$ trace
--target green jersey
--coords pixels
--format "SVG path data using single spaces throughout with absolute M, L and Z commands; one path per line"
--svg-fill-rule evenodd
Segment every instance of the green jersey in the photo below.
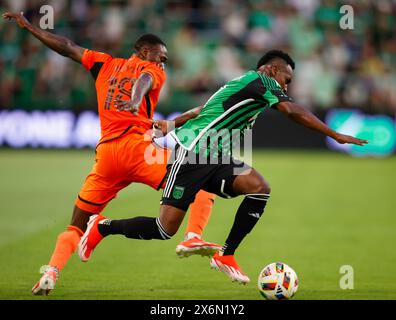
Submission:
M 230 143 L 230 136 L 236 132 L 242 135 L 245 130 L 252 128 L 256 119 L 261 112 L 268 108 L 275 106 L 279 102 L 291 100 L 284 92 L 278 83 L 273 79 L 255 71 L 249 71 L 244 75 L 229 82 L 218 90 L 206 103 L 200 113 L 196 118 L 190 120 L 180 127 L 175 129 L 171 134 L 182 147 L 188 150 L 193 150 L 198 153 L 202 149 L 212 150 L 216 148 L 225 150 Z

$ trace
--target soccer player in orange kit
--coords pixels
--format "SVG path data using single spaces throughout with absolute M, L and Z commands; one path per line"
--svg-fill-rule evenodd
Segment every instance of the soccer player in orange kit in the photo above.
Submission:
M 86 179 L 77 197 L 71 222 L 66 231 L 59 234 L 50 262 L 42 270 L 43 275 L 31 290 L 34 295 L 48 295 L 54 288 L 60 272 L 77 248 L 79 242 L 87 227 L 87 223 L 91 216 L 100 214 L 109 202 L 114 199 L 119 191 L 134 182 L 146 184 L 157 190 L 164 187 L 166 176 L 166 167 L 171 151 L 160 147 L 153 142 L 148 132 L 153 126 L 153 116 L 161 89 L 166 79 L 164 65 L 167 60 L 167 49 L 165 43 L 158 37 L 152 34 L 143 35 L 135 43 L 135 53 L 129 59 L 115 58 L 108 54 L 94 51 L 80 47 L 67 38 L 44 31 L 30 24 L 22 13 L 5 13 L 2 18 L 11 20 L 15 19 L 19 26 L 27 30 L 48 47 L 56 52 L 81 64 L 89 71 L 95 80 L 101 129 L 101 138 L 96 148 L 95 164 Z M 191 254 L 211 255 L 222 247 L 213 243 L 202 241 L 201 235 L 210 215 L 214 198 L 213 194 L 201 191 L 191 209 L 185 240 L 178 245 L 176 250 L 179 256 L 187 256 Z M 181 125 L 199 113 L 193 110 L 183 114 L 175 120 L 176 126 Z M 144 157 L 148 154 L 155 158 L 162 157 L 163 161 L 152 161 L 148 163 Z M 89 256 L 84 258 L 84 252 L 79 252 L 81 258 L 87 262 Z M 123 111 L 128 104 L 128 111 Z M 161 231 L 160 221 L 158 226 Z

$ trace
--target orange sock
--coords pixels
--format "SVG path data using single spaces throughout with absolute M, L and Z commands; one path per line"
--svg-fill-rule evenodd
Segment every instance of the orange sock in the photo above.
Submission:
M 57 239 L 56 245 L 49 263 L 50 266 L 56 267 L 60 271 L 63 269 L 67 262 L 76 250 L 79 242 L 83 234 L 82 230 L 77 227 L 69 225 L 66 231 L 60 234 Z
M 202 190 L 197 193 L 194 203 L 190 204 L 190 212 L 186 232 L 185 234 L 188 235 L 188 233 L 193 233 L 199 236 L 202 236 L 203 231 L 207 224 L 211 213 L 215 197 L 215 195 Z

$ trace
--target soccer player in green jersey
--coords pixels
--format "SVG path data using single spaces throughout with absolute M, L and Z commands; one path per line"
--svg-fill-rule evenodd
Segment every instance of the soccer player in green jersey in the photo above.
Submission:
M 212 267 L 225 273 L 233 280 L 244 284 L 250 281 L 235 260 L 234 253 L 242 241 L 252 230 L 263 213 L 271 192 L 270 186 L 256 170 L 230 156 L 232 149 L 231 139 L 236 131 L 241 136 L 245 130 L 252 127 L 257 116 L 266 109 L 274 108 L 296 122 L 326 135 L 341 143 L 364 145 L 367 141 L 333 131 L 309 111 L 293 102 L 287 94 L 288 85 L 291 81 L 295 64 L 288 54 L 278 50 L 273 50 L 266 53 L 258 62 L 257 69 L 229 82 L 221 88 L 210 98 L 197 116 L 172 132 L 178 144 L 174 151 L 173 161 L 168 164 L 167 171 L 168 179 L 164 190 L 160 208 L 160 216 L 155 220 L 143 217 L 121 220 L 111 220 L 98 216 L 92 219 L 86 233 L 83 237 L 86 244 L 92 251 L 103 237 L 113 234 L 124 234 L 127 238 L 144 239 L 170 239 L 177 231 L 184 217 L 189 204 L 192 203 L 197 192 L 202 189 L 215 193 L 224 198 L 231 198 L 244 194 L 244 199 L 236 212 L 235 219 L 229 234 L 221 251 L 216 253 L 211 259 L 210 263 Z M 169 124 L 160 123 L 159 126 L 166 132 Z

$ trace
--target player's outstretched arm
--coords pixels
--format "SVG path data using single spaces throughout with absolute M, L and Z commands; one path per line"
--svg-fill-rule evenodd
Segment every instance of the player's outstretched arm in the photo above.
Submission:
M 175 119 L 170 121 L 168 120 L 158 120 L 154 122 L 154 127 L 157 129 L 161 130 L 164 135 L 176 128 L 177 128 L 183 125 L 188 121 L 198 116 L 201 111 L 203 107 L 204 106 L 199 106 L 188 111 L 175 118 Z
M 291 102 L 281 102 L 277 104 L 277 109 L 284 114 L 294 121 L 308 128 L 315 130 L 324 134 L 334 139 L 339 143 L 343 144 L 347 143 L 350 144 L 354 144 L 362 146 L 368 143 L 368 141 L 360 139 L 347 135 L 342 134 L 335 131 L 330 128 L 312 113 L 303 107 Z
M 46 31 L 42 30 L 38 27 L 34 26 L 24 17 L 23 12 L 19 13 L 13 13 L 7 12 L 3 14 L 3 18 L 10 20 L 15 20 L 20 27 L 27 30 L 48 47 L 63 56 L 68 57 L 75 61 L 80 63 L 85 49 L 77 45 L 72 41 L 62 36 L 56 35 Z

